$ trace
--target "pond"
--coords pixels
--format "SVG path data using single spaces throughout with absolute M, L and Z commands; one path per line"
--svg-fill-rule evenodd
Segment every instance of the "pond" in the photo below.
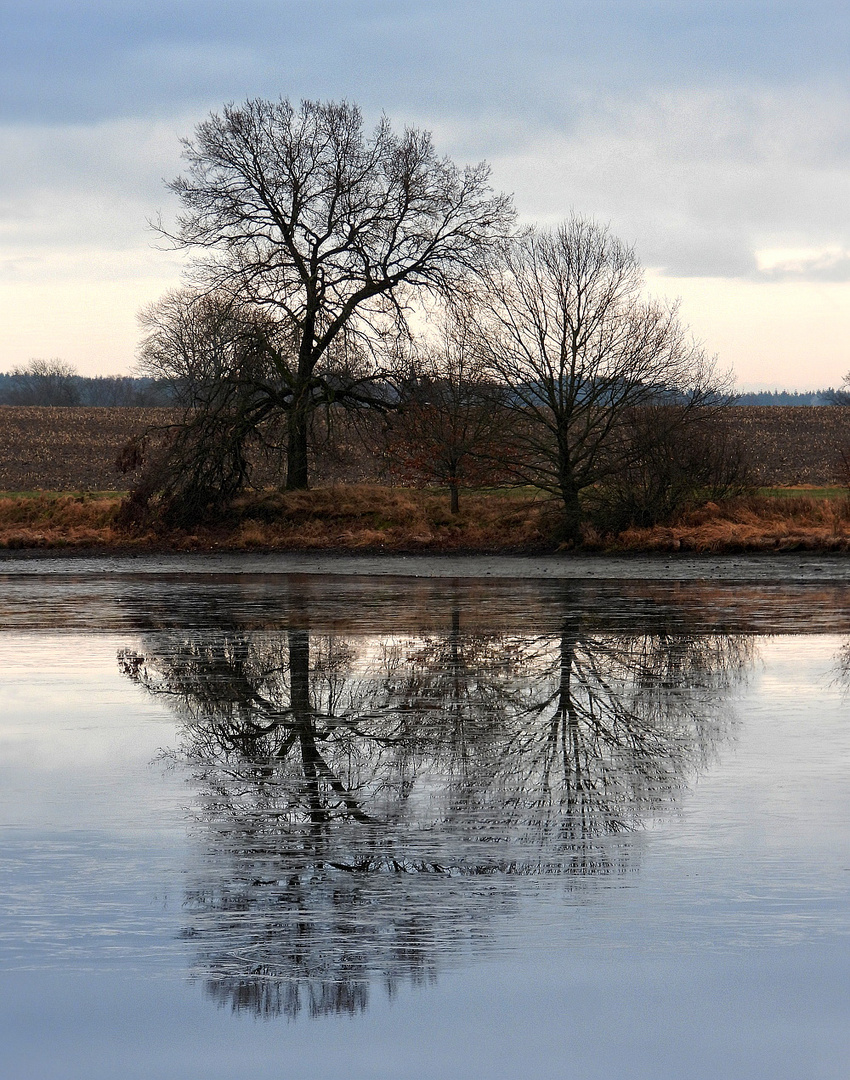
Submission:
M 247 573 L 42 573 L 4 575 L 0 615 L 0 1075 L 24 1078 L 422 1078 L 441 1077 L 840 1078 L 850 1069 L 850 588 L 837 584 L 526 581 Z

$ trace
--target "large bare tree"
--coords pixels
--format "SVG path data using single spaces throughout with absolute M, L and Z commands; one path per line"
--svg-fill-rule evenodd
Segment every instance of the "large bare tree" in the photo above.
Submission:
M 713 363 L 688 336 L 678 319 L 676 308 L 643 298 L 643 273 L 634 251 L 593 220 L 575 216 L 552 230 L 532 230 L 505 246 L 500 259 L 492 264 L 477 319 L 483 367 L 504 387 L 503 404 L 515 414 L 513 445 L 518 449 L 509 464 L 515 475 L 563 500 L 565 537 L 578 540 L 582 513 L 580 493 L 622 470 L 632 451 L 623 423 L 637 406 L 665 404 L 680 409 L 682 416 L 718 397 L 718 380 Z
M 308 485 L 308 436 L 311 414 L 330 400 L 345 400 L 346 382 L 335 377 L 328 357 L 344 355 L 350 346 L 367 352 L 385 335 L 404 323 L 407 307 L 417 289 L 449 296 L 480 268 L 488 247 L 511 230 L 514 215 L 510 198 L 492 193 L 486 164 L 461 169 L 435 152 L 429 133 L 410 128 L 398 135 L 385 117 L 366 135 L 360 110 L 351 103 L 303 101 L 298 109 L 285 101 L 252 100 L 210 116 L 183 145 L 187 171 L 170 185 L 184 205 L 172 240 L 196 255 L 193 270 L 196 283 L 262 310 L 291 330 L 289 349 L 271 348 L 278 380 L 264 389 L 271 403 L 286 413 L 288 434 L 286 487 L 297 490 Z

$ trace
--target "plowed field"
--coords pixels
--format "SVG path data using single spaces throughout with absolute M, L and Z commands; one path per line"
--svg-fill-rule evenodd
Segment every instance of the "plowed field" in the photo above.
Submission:
M 118 472 L 115 463 L 119 451 L 129 438 L 152 426 L 179 419 L 179 412 L 170 409 L 0 407 L 0 491 L 105 491 L 126 489 L 130 479 Z M 755 482 L 761 485 L 827 485 L 848 482 L 848 472 L 841 454 L 845 452 L 850 462 L 850 407 L 769 407 L 743 406 L 730 409 L 731 420 L 742 437 Z M 335 475 L 334 480 L 348 479 Z
M 74 408 L 1 406 L 0 411 L 0 491 L 106 491 L 127 489 L 130 481 L 116 468 L 116 458 L 128 439 L 143 432 L 151 425 L 161 425 L 180 418 L 179 411 L 159 408 Z
M 762 485 L 817 485 L 848 484 L 850 467 L 850 408 L 837 406 L 787 407 L 775 406 L 737 406 L 730 410 L 733 425 L 740 435 L 755 483 Z M 842 454 L 848 456 L 846 465 Z

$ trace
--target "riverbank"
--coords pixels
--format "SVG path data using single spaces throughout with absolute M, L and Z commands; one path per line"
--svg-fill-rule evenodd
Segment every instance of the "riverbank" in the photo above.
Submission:
M 117 514 L 122 500 L 118 493 L 0 495 L 0 549 L 8 551 L 87 551 L 134 554 L 176 552 L 284 552 L 367 553 L 384 557 L 388 555 L 564 555 L 565 548 L 557 543 L 557 503 L 525 492 L 468 493 L 462 498 L 460 514 L 450 514 L 446 493 L 361 485 L 353 485 L 250 497 L 237 504 L 230 515 L 213 525 L 190 530 L 135 529 L 121 525 Z M 647 553 L 708 555 L 787 552 L 850 552 L 850 503 L 842 490 L 787 489 L 704 506 L 681 515 L 673 524 L 604 535 L 588 526 L 581 551 L 609 557 Z

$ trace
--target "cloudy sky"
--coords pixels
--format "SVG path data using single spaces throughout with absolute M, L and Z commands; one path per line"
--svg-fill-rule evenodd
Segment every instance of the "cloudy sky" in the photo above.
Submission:
M 461 163 L 489 160 L 496 188 L 513 192 L 523 221 L 555 222 L 573 210 L 597 216 L 638 249 L 652 293 L 681 298 L 683 318 L 723 366 L 733 368 L 740 388 L 836 386 L 850 367 L 850 12 L 844 0 L 560 0 L 147 0 L 0 2 L 0 371 L 35 357 L 62 357 L 86 373 L 127 372 L 134 362 L 137 309 L 179 282 L 183 257 L 161 248 L 147 221 L 161 212 L 167 220 L 177 209 L 163 182 L 180 172 L 180 142 L 208 112 L 247 97 L 347 98 L 360 104 L 371 123 L 383 110 L 396 125 L 413 124 L 431 129 L 438 149 Z

